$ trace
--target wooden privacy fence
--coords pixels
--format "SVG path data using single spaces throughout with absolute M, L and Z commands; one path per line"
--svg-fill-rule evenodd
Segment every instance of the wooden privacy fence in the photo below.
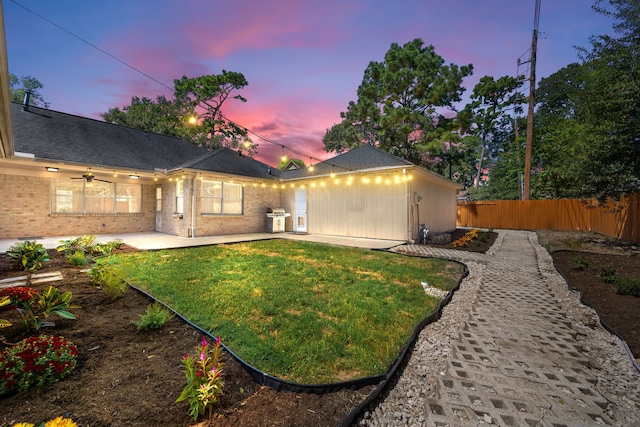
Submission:
M 628 197 L 624 198 L 616 205 L 611 203 L 604 206 L 597 206 L 593 201 L 574 199 L 540 200 L 530 200 L 522 201 L 518 200 L 463 202 L 458 203 L 457 210 L 457 226 L 498 229 L 517 229 L 536 230 L 540 229 L 561 230 L 581 230 L 594 231 L 607 235 L 634 242 L 640 243 L 640 193 L 636 193 Z

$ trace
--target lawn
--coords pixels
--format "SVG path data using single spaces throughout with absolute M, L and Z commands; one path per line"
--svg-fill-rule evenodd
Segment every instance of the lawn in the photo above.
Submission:
M 438 300 L 424 293 L 421 282 L 425 281 L 434 287 L 449 290 L 457 283 L 463 272 L 462 265 L 449 261 L 410 257 L 384 252 L 282 240 L 270 240 L 254 242 L 159 251 L 122 254 L 108 258 L 106 262 L 130 283 L 150 293 L 195 324 L 221 337 L 223 342 L 242 359 L 266 373 L 291 381 L 309 384 L 329 383 L 384 373 L 395 360 L 416 324 L 436 308 Z

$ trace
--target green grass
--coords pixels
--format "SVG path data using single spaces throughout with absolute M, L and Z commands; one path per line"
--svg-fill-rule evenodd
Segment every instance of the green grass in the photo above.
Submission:
M 398 356 L 416 324 L 435 309 L 439 300 L 425 294 L 420 281 L 427 281 L 432 286 L 447 290 L 451 289 L 461 277 L 464 268 L 456 263 L 440 260 L 409 257 L 391 253 L 285 240 L 270 240 L 245 243 L 116 255 L 107 260 L 127 281 L 149 292 L 204 329 L 221 336 L 223 342 L 242 359 L 266 373 L 291 381 L 311 384 L 333 382 L 384 373 Z

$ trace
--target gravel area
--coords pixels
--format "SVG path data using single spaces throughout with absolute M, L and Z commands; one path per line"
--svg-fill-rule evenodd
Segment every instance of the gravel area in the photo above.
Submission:
M 474 254 L 471 261 L 464 261 L 470 272 L 438 321 L 426 327 L 421 333 L 405 369 L 391 383 L 387 390 L 354 424 L 360 426 L 422 426 L 505 425 L 509 426 L 640 425 L 640 377 L 619 339 L 602 328 L 594 311 L 580 303 L 577 295 L 569 291 L 565 282 L 555 269 L 550 254 L 538 243 L 536 233 L 501 231 L 497 241 L 483 259 Z M 535 288 L 530 282 L 543 287 L 521 299 L 516 295 L 506 295 L 507 305 L 492 310 L 491 304 L 504 289 L 516 289 L 517 284 L 524 283 L 528 291 Z M 441 250 L 432 255 L 425 246 L 407 245 L 398 250 L 422 256 L 444 256 Z M 499 327 L 503 320 L 507 326 L 501 334 Z M 564 336 L 565 344 L 553 343 Z M 468 349 L 475 344 L 477 354 Z M 517 308 L 509 314 L 510 304 Z

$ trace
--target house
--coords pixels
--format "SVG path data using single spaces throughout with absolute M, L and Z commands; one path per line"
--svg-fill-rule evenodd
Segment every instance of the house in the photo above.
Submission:
M 456 196 L 459 185 L 439 175 L 416 166 L 405 160 L 369 145 L 364 145 L 310 167 L 282 172 L 280 180 L 284 183 L 282 197 L 284 209 L 292 213 L 286 228 L 291 231 L 331 235 L 398 240 L 417 240 L 421 223 L 432 232 L 445 232 L 456 228 Z
M 263 232 L 267 230 L 267 208 L 282 207 L 292 215 L 285 222 L 285 230 L 306 233 L 398 240 L 417 240 L 420 224 L 425 224 L 433 233 L 455 229 L 457 184 L 374 147 L 365 145 L 310 167 L 282 171 L 226 148 L 208 151 L 186 141 L 37 107 L 11 103 L 12 155 L 0 159 L 0 196 L 3 201 L 0 211 L 0 238 L 25 238 L 29 237 L 157 231 L 184 237 Z

